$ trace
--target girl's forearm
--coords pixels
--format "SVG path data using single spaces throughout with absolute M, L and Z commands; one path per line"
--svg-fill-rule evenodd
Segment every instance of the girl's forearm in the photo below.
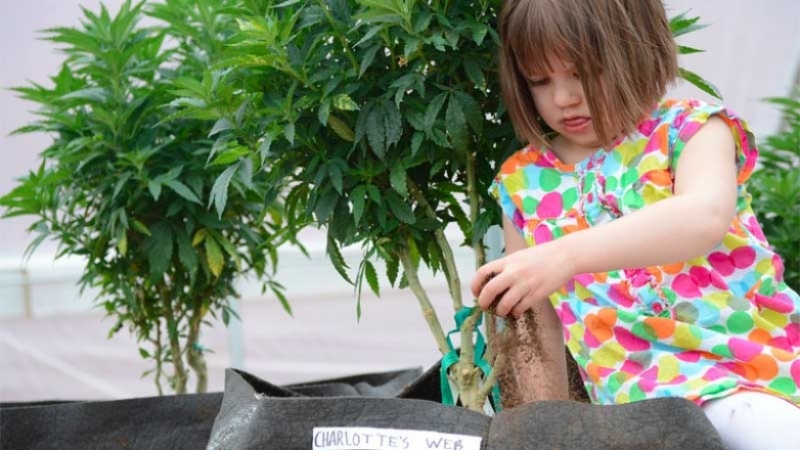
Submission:
M 630 215 L 596 227 L 567 235 L 555 242 L 563 247 L 569 256 L 576 274 L 606 272 L 620 269 L 646 267 L 690 260 L 706 253 L 722 240 L 731 223 L 730 209 L 721 206 L 712 197 L 687 194 L 666 199 L 651 205 Z

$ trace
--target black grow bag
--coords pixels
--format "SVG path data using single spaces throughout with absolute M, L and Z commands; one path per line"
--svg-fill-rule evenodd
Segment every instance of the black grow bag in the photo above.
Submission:
M 114 401 L 75 402 L 51 401 L 0 404 L 0 449 L 5 450 L 199 450 L 205 449 L 223 399 L 223 393 L 200 394 L 130 399 Z M 280 387 L 246 373 L 232 371 L 250 390 L 256 390 L 263 396 L 292 398 L 349 396 L 376 397 L 395 397 L 421 376 L 420 368 L 347 377 Z
M 675 398 L 652 400 L 616 406 L 601 406 L 572 402 L 541 402 L 501 412 L 493 418 L 461 408 L 410 398 L 304 398 L 288 396 L 272 397 L 264 393 L 263 382 L 240 372 L 228 371 L 223 401 L 206 450 L 310 450 L 315 439 L 314 428 L 325 427 L 343 428 L 350 427 L 383 430 L 411 430 L 479 437 L 482 441 L 480 450 L 526 450 L 549 449 L 637 450 L 645 449 L 708 450 L 725 450 L 719 436 L 698 406 L 684 399 Z M 430 385 L 430 370 L 420 383 L 412 384 L 403 394 L 413 397 L 415 388 Z

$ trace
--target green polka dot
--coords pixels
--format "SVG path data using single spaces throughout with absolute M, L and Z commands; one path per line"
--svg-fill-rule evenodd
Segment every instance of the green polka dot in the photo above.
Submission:
M 636 210 L 641 209 L 644 205 L 644 201 L 641 195 L 637 192 L 633 190 L 630 190 L 624 193 L 623 200 L 623 204 L 627 206 L 629 209 Z
M 567 190 L 562 194 L 563 206 L 564 210 L 569 210 L 575 207 L 578 200 L 578 193 L 577 188 L 571 188 Z
M 644 400 L 646 396 L 644 392 L 640 389 L 638 385 L 634 385 L 631 389 L 630 394 L 630 398 L 631 402 L 634 402 Z
M 707 328 L 708 330 L 721 334 L 727 334 L 728 332 L 726 328 L 722 325 L 720 324 L 716 324 L 708 327 Z
M 639 318 L 638 314 L 624 311 L 618 311 L 617 316 L 618 320 L 624 323 L 633 323 L 637 322 Z
M 526 214 L 531 214 L 535 213 L 539 203 L 535 198 L 531 197 L 526 197 L 523 201 L 523 209 Z
M 556 170 L 552 169 L 545 169 L 541 171 L 539 182 L 541 189 L 547 192 L 555 190 L 561 183 L 561 175 Z
M 646 351 L 636 352 L 631 354 L 628 359 L 629 359 L 639 364 L 645 368 L 649 368 L 652 363 L 652 352 Z
M 787 394 L 794 394 L 798 389 L 793 379 L 786 377 L 781 377 L 774 380 L 768 387 L 779 392 Z
M 610 177 L 606 179 L 606 191 L 613 191 L 617 189 L 619 185 L 618 179 L 615 177 Z
M 770 297 L 775 294 L 775 287 L 772 278 L 766 278 L 763 282 L 759 289 L 759 293 L 766 296 Z
M 632 328 L 632 332 L 636 335 L 641 337 L 645 339 L 649 339 L 656 340 L 658 339 L 657 333 L 655 331 L 651 326 L 647 324 L 642 322 L 637 322 Z
M 670 304 L 674 304 L 675 303 L 677 299 L 677 295 L 672 289 L 664 288 L 662 291 L 664 295 L 670 303 Z
M 754 322 L 750 315 L 744 312 L 738 311 L 730 315 L 726 323 L 728 330 L 737 334 L 741 334 L 751 331 L 754 325 Z
M 619 389 L 621 386 L 621 381 L 620 372 L 609 378 L 607 386 L 611 393 L 616 393 Z
M 677 318 L 682 322 L 693 324 L 696 322 L 699 315 L 699 311 L 695 306 L 690 303 L 679 303 L 675 308 Z
M 721 356 L 728 358 L 732 358 L 733 356 L 729 348 L 726 344 L 721 344 L 712 348 L 712 353 Z
M 591 191 L 596 179 L 594 172 L 590 172 L 585 175 L 583 182 L 583 188 L 584 192 L 589 192 Z
M 627 171 L 623 174 L 622 179 L 622 186 L 628 186 L 638 181 L 640 176 L 638 171 L 635 166 Z

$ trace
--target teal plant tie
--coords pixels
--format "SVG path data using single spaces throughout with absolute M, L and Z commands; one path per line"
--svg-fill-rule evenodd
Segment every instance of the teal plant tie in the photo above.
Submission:
M 447 343 L 449 350 L 447 354 L 442 358 L 440 373 L 440 381 L 442 396 L 442 404 L 450 406 L 455 406 L 455 401 L 448 378 L 449 369 L 458 362 L 459 356 L 452 342 L 451 336 L 456 333 L 460 332 L 462 325 L 470 316 L 474 311 L 476 307 L 464 307 L 455 313 L 455 328 L 447 334 Z M 479 328 L 482 323 L 483 315 L 479 315 L 474 331 L 477 335 L 474 346 L 474 363 L 483 373 L 484 378 L 488 376 L 492 369 L 488 362 L 483 358 L 486 350 L 486 342 Z M 493 399 L 495 411 L 501 411 L 501 400 L 499 387 L 496 382 L 492 389 L 491 394 Z

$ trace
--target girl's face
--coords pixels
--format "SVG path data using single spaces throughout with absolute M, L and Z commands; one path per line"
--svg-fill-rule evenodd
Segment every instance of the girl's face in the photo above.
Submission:
M 532 73 L 527 76 L 531 95 L 540 117 L 552 130 L 559 134 L 562 142 L 557 139 L 556 144 L 568 151 L 592 152 L 597 150 L 601 145 L 595 133 L 589 108 L 577 70 L 573 64 L 557 59 L 553 59 L 550 70 L 545 73 Z

